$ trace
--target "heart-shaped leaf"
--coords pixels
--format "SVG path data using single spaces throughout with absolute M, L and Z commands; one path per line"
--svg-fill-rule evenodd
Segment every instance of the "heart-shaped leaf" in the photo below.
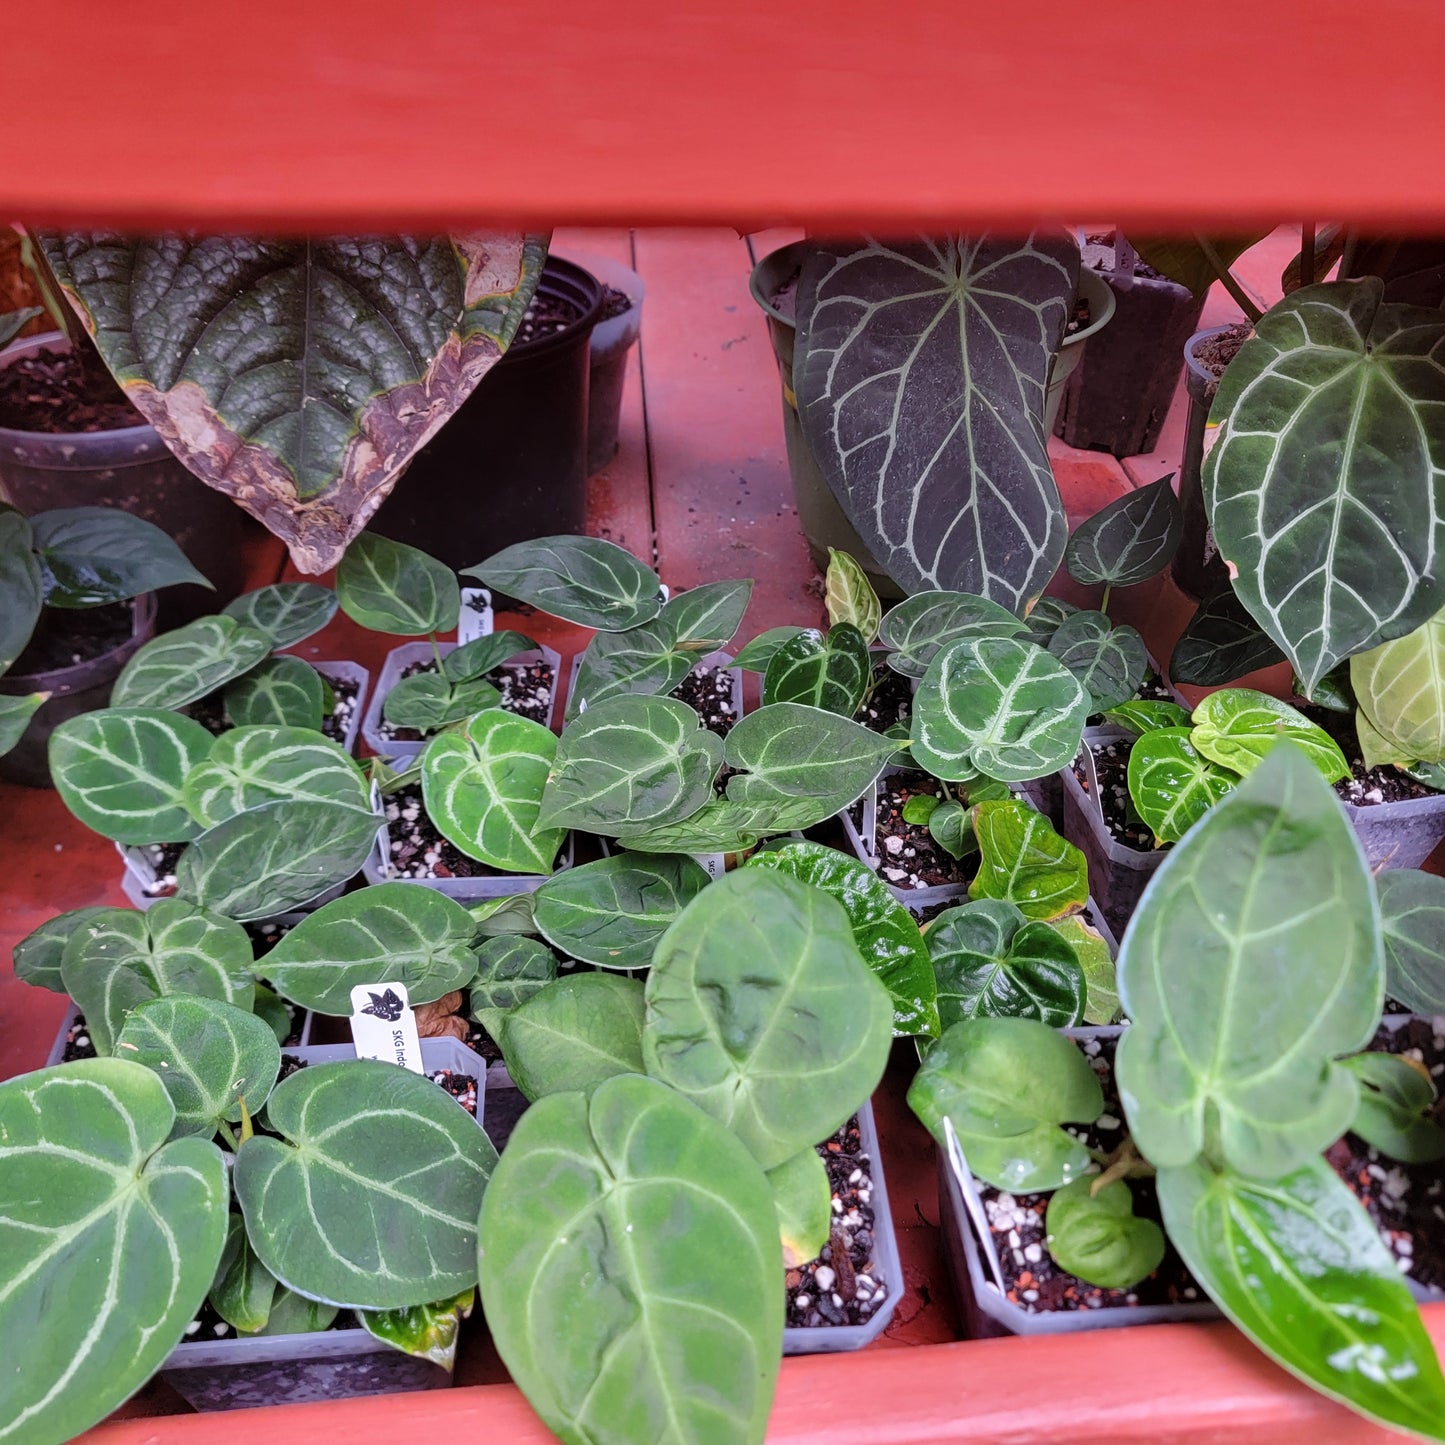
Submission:
M 91 906 L 67 911 L 49 919 L 18 942 L 13 949 L 13 967 L 16 978 L 37 987 L 43 987 L 62 994 L 66 992 L 61 972 L 64 949 L 75 932 L 110 910 L 101 906 Z
M 46 605 L 64 608 L 85 608 L 118 602 L 182 582 L 210 588 L 210 582 L 193 567 L 172 538 L 155 525 L 117 507 L 93 506 L 43 511 L 30 520 L 44 580 Z
M 283 655 L 266 658 L 250 671 L 227 686 L 224 695 L 226 714 L 235 727 L 266 726 L 320 731 L 325 714 L 325 684 L 316 670 L 299 658 Z
M 973 827 L 980 849 L 979 870 L 969 890 L 970 899 L 1000 899 L 1013 904 L 1031 919 L 1053 920 L 1081 908 L 1088 898 L 1088 864 L 1082 852 L 1056 833 L 1046 818 L 1021 801 L 984 801 L 972 807 Z
M 235 727 L 216 739 L 206 760 L 194 766 L 186 776 L 183 796 L 193 816 L 208 829 L 244 812 L 275 801 L 336 803 L 357 809 L 368 808 L 368 796 L 361 768 L 338 744 L 311 729 L 273 726 Z
M 518 934 L 533 934 L 537 932 L 533 915 L 533 893 L 523 892 L 489 899 L 469 905 L 469 910 L 475 922 L 479 938 Z
M 223 607 L 223 613 L 268 636 L 274 650 L 292 646 L 317 632 L 335 617 L 338 606 L 337 595 L 333 589 L 315 583 L 287 582 L 264 586 L 242 594 Z
M 248 1235 L 262 1263 L 288 1288 L 331 1304 L 367 1308 L 398 1308 L 461 1292 L 476 1282 L 476 1220 L 497 1156 L 486 1135 L 455 1101 L 425 1076 L 383 1061 L 356 1060 L 311 1066 L 289 1076 L 273 1092 L 266 1106 L 266 1123 L 279 1138 L 259 1133 L 240 1145 L 233 1173 L 235 1192 L 245 1216 Z
M 1415 869 L 1392 869 L 1381 872 L 1375 879 L 1382 925 L 1387 994 L 1413 1012 L 1433 1015 L 1445 1012 L 1445 879 Z M 16 967 L 19 974 L 20 960 L 17 948 Z
M 223 1122 L 236 1123 L 242 1119 L 242 1107 L 258 1113 L 274 1086 L 281 1066 L 281 1050 L 271 1027 L 256 1015 L 213 997 L 170 996 L 137 1005 L 126 1017 L 115 1042 L 115 1056 L 141 1064 L 157 1072 L 177 1112 L 171 1138 L 193 1135 L 211 1138 Z
M 1050 581 L 1063 555 L 1068 526 L 1047 456 L 1042 418 L 1048 377 L 1068 319 L 1079 268 L 1078 246 L 1063 233 L 1036 233 L 1024 238 L 949 236 L 815 248 L 805 262 L 799 286 L 794 382 L 803 432 L 822 472 L 870 551 L 907 593 L 940 587 L 978 593 L 1019 612 Z
M 535 939 L 513 935 L 498 935 L 486 939 L 476 952 L 476 971 L 470 982 L 470 1011 L 478 1017 L 485 1010 L 511 1010 L 526 1002 L 557 977 L 557 960 L 548 948 Z
M 1326 732 L 1281 700 L 1253 690 L 1230 688 L 1209 695 L 1194 709 L 1191 741 L 1197 752 L 1238 774 L 1249 775 L 1280 738 L 1288 738 L 1302 750 L 1328 783 L 1349 775 L 1349 766 L 1337 744 Z
M 538 827 L 579 828 L 604 835 L 670 824 L 688 818 L 713 797 L 713 783 L 723 759 L 723 740 L 703 727 L 697 712 L 683 702 L 664 697 L 620 696 L 597 704 L 567 724 L 560 738 L 542 800 Z
M 336 570 L 336 594 L 342 611 L 353 621 L 369 630 L 404 636 L 442 633 L 456 628 L 460 607 L 460 589 L 455 574 L 445 565 L 416 548 L 370 532 L 363 532 L 350 543 Z
M 686 906 L 710 882 L 707 874 L 694 860 L 683 855 L 640 855 L 620 854 L 574 868 L 547 880 L 533 896 L 537 927 L 552 944 L 573 958 L 602 967 L 628 969 L 649 967 L 657 941 Z
M 849 554 L 830 547 L 828 568 L 826 573 L 824 601 L 832 627 L 844 622 L 856 628 L 863 638 L 865 645 L 871 644 L 877 636 L 882 614 L 881 604 L 873 587 L 862 567 Z
M 225 1244 L 208 1300 L 219 1315 L 240 1332 L 255 1333 L 266 1328 L 278 1290 L 276 1279 L 261 1263 L 248 1241 L 242 1216 L 233 1212 L 229 1217 Z
M 189 718 L 162 708 L 110 708 L 77 715 L 60 723 L 50 737 L 49 760 L 52 777 L 65 805 L 82 822 L 99 834 L 118 842 L 135 845 L 187 841 L 202 831 L 185 804 L 183 785 L 187 775 L 207 758 L 216 739 L 203 726 Z
M 147 642 L 133 654 L 117 678 L 110 696 L 113 707 L 179 708 L 202 697 L 250 670 L 272 650 L 267 635 L 220 614 L 201 618 Z
M 982 1018 L 956 1023 L 930 1049 L 908 1093 L 908 1104 L 942 1148 L 947 1146 L 943 1120 L 950 1120 L 972 1172 L 996 1188 L 1018 1192 L 1056 1189 L 1083 1175 L 1092 1162 L 1087 1148 L 1061 1125 L 1093 1123 L 1105 1107 L 1099 1081 L 1080 1049 L 1070 1039 L 1034 1019 Z
M 1090 697 L 1093 711 L 1101 712 L 1132 699 L 1145 677 L 1148 666 L 1147 650 L 1139 633 L 1131 627 L 1113 625 L 1104 613 L 1080 611 L 1064 620 L 1054 633 L 1047 649 L 1078 679 Z
M 1292 663 L 1308 694 L 1342 659 L 1419 627 L 1445 603 L 1437 559 L 1445 548 L 1445 426 L 1440 423 L 1442 384 L 1435 355 L 1445 338 L 1445 320 L 1438 311 L 1383 302 L 1383 282 L 1370 278 L 1304 287 L 1270 309 L 1228 367 L 1210 411 L 1218 436 L 1204 460 L 1203 489 L 1214 536 L 1241 601 Z
M 33 549 L 34 539 L 30 522 L 17 511 L 0 506 L 0 605 L 0 674 L 4 674 L 23 651 L 31 636 L 43 605 L 44 585 L 38 560 Z
M 265 957 L 258 970 L 282 996 L 303 1008 L 343 1018 L 351 1013 L 351 991 L 354 986 L 382 981 L 405 984 L 412 1005 L 431 1002 L 469 982 L 477 965 L 471 946 L 476 924 L 465 907 L 437 891 L 398 881 L 371 886 L 334 900 L 299 921 Z
M 1183 535 L 1183 513 L 1173 488 L 1173 473 L 1123 495 L 1096 512 L 1075 530 L 1066 549 L 1066 565 L 1070 576 L 1080 583 L 1121 587 L 1135 585 L 1163 571 L 1173 559 Z
M 764 836 L 797 827 L 811 826 L 819 809 L 805 800 L 747 805 L 731 802 L 724 798 L 710 802 L 691 817 L 679 823 L 638 833 L 619 834 L 618 841 L 627 850 L 657 855 L 684 853 L 742 853 L 755 846 Z
M 1438 613 L 1411 633 L 1350 658 L 1349 676 L 1356 701 L 1374 729 L 1406 760 L 1445 761 L 1445 613 Z
M 1049 923 L 1071 944 L 1084 975 L 1086 984 L 1085 1023 L 1091 1025 L 1107 1025 L 1115 1022 L 1119 1013 L 1119 1001 L 1114 957 L 1109 945 L 1102 936 L 1082 915 L 1075 914 Z
M 426 1359 L 450 1372 L 454 1369 L 461 1320 L 470 1315 L 475 1303 L 476 1291 L 471 1288 L 450 1299 L 396 1310 L 380 1311 L 358 1311 L 358 1318 L 368 1333 L 407 1354 Z
M 1105 721 L 1141 736 L 1151 731 L 1168 728 L 1188 728 L 1191 720 L 1190 709 L 1171 702 L 1136 698 L 1126 701 L 1104 711 Z
M 250 1011 L 253 996 L 252 951 L 249 938 L 238 924 L 179 899 L 164 899 L 146 911 L 109 908 L 74 931 L 62 956 L 62 976 L 66 989 L 84 1014 L 98 1053 L 110 1055 L 130 1011 L 153 999 L 184 994 L 216 999 Z
M 643 1072 L 642 1036 L 644 1007 L 643 984 L 618 974 L 585 972 L 556 979 L 504 1014 L 487 1013 L 481 1020 L 501 1045 L 512 1080 L 528 1099 L 572 1091 L 589 1091 L 602 1081 L 618 1074 Z
M 455 683 L 436 671 L 423 671 L 403 678 L 385 695 L 382 715 L 391 726 L 429 733 L 487 709 L 501 706 L 501 692 L 489 682 L 479 679 Z
M 1050 1197 L 1046 1213 L 1046 1246 L 1057 1264 L 1068 1272 L 1103 1289 L 1129 1289 L 1154 1272 L 1162 1262 L 1165 1250 L 1165 1237 L 1157 1222 L 1134 1215 L 1132 1194 L 1124 1180 L 1116 1179 L 1095 1192 L 1093 1179 L 1085 1176 L 1061 1188 Z
M 44 691 L 30 694 L 17 696 L 0 694 L 0 757 L 19 744 L 33 716 L 51 695 Z
M 882 1076 L 892 1032 L 892 1002 L 857 950 L 848 916 L 830 896 L 774 869 L 745 869 L 726 874 L 695 897 L 659 943 L 647 981 L 643 1054 L 648 1074 L 671 1085 L 735 1132 L 766 1170 L 828 1136 L 866 1100 Z
M 1159 1168 L 1191 1164 L 1209 1147 L 1227 1166 L 1263 1178 L 1275 1178 L 1307 1161 L 1347 1129 L 1357 1103 L 1355 1081 L 1332 1060 L 1367 1045 L 1380 1014 L 1385 976 L 1375 893 L 1359 844 L 1332 791 L 1297 745 L 1282 741 L 1251 776 L 1211 809 L 1164 861 L 1142 899 L 1120 948 L 1119 977 L 1125 1011 L 1133 1022 L 1118 1046 L 1116 1076 L 1133 1135 L 1141 1151 Z
M 694 666 L 695 653 L 678 650 L 674 619 L 665 615 L 621 632 L 599 631 L 583 653 L 567 704 L 567 719 L 572 720 L 606 700 L 629 694 L 653 695 L 673 691 Z
M 972 817 L 969 809 L 955 800 L 948 800 L 940 803 L 929 811 L 926 821 L 930 837 L 952 857 L 959 859 L 977 850 L 977 841 L 973 834 Z
M 1391 1253 L 1361 1206 L 1324 1160 L 1315 1155 L 1284 1177 L 1261 1181 L 1200 1165 L 1161 1169 L 1156 1183 L 1167 1233 L 1192 1274 L 1227 1317 L 1272 1358 L 1321 1391 L 1382 1422 L 1436 1439 L 1445 1405 L 1445 1385 L 1433 1345 Z
M 703 584 L 679 593 L 664 604 L 662 615 L 676 640 L 676 647 L 691 652 L 704 652 L 724 647 L 737 632 L 748 604 L 754 584 L 751 580 L 728 580 Z
M 1184 286 L 1196 296 L 1203 294 L 1219 279 L 1218 267 L 1197 238 L 1185 236 L 1131 236 L 1129 240 L 1141 258 L 1160 273 Z M 1207 239 L 1219 265 L 1229 267 L 1247 250 L 1269 234 L 1269 229 L 1246 235 L 1237 234 L 1212 236 Z
M 1133 743 L 1128 754 L 1128 793 L 1140 817 L 1161 844 L 1178 842 L 1214 805 L 1237 785 L 1240 775 L 1200 754 L 1192 744 L 1190 730 L 1186 727 L 1150 730 Z
M 1445 1131 L 1431 1117 L 1437 1097 L 1432 1081 L 1414 1060 L 1383 1052 L 1367 1052 L 1342 1060 L 1344 1067 L 1354 1074 L 1360 1086 L 1359 1102 L 1350 1129 L 1386 1157 L 1408 1163 L 1428 1163 L 1445 1157 Z
M 289 239 L 175 234 L 127 239 L 108 232 L 47 234 L 38 237 L 47 261 L 128 396 L 191 471 L 250 511 L 286 541 L 300 570 L 315 574 L 335 565 L 348 540 L 369 520 L 414 452 L 447 420 L 506 349 L 531 299 L 546 254 L 544 238 L 481 232 L 429 237 L 372 236 Z
M 809 1147 L 766 1173 L 777 1215 L 785 1268 L 792 1269 L 818 1258 L 830 1239 L 832 1230 L 831 1185 L 825 1164 L 816 1150 Z
M 428 815 L 445 836 L 464 853 L 495 868 L 520 873 L 549 873 L 566 831 L 561 829 L 536 830 L 544 788 L 556 754 L 557 738 L 547 728 L 529 719 L 494 708 L 476 715 L 460 730 L 440 734 L 429 743 L 422 759 L 423 794 Z
M 1174 646 L 1167 670 L 1176 683 L 1194 686 L 1213 687 L 1226 684 L 1254 670 L 1284 662 L 1286 656 L 1257 623 L 1231 587 L 1227 586 L 1202 602 Z
M 962 1020 L 983 1017 L 1035 1018 L 1058 1028 L 1082 1022 L 1086 999 L 1086 981 L 1071 943 L 1047 922 L 1030 922 L 1015 905 L 1001 900 L 985 899 L 947 910 L 930 925 L 926 944 L 937 982 L 939 1018 L 944 1029 Z
M 175 1112 L 156 1074 L 136 1063 L 95 1058 L 28 1074 L 0 1084 L 0 1226 L 8 1242 L 0 1269 L 0 1329 L 6 1342 L 7 1366 L 0 1380 L 0 1438 L 33 1445 L 56 1445 L 86 1432 L 145 1383 L 179 1341 L 211 1285 L 225 1236 L 229 1190 L 220 1152 L 212 1143 L 194 1138 L 167 1142 Z
M 297 908 L 357 873 L 372 845 L 382 820 L 370 811 L 330 802 L 285 800 L 268 803 L 239 814 L 206 831 L 184 851 L 177 868 L 178 893 L 223 916 L 244 922 L 267 918 Z
M 1069 617 L 1081 609 L 1060 598 L 1046 595 L 1038 598 L 1028 612 L 1024 624 L 1025 630 L 1019 635 L 1041 647 L 1047 648 L 1059 626 Z
M 734 659 L 732 666 L 744 670 L 765 673 L 771 659 L 778 649 L 804 630 L 795 626 L 782 626 L 766 630 L 746 644 Z
M 655 619 L 663 605 L 659 578 L 623 548 L 603 539 L 574 536 L 549 536 L 512 545 L 471 568 L 463 569 L 463 575 L 476 577 L 489 587 L 567 621 L 599 630 L 621 631 Z
M 968 638 L 949 645 L 935 656 L 915 696 L 911 725 L 913 758 L 939 779 L 960 780 L 980 773 L 1002 781 L 1023 781 L 1048 775 L 1071 762 L 1078 749 L 1091 702 L 1082 685 L 1056 658 L 1032 644 L 1004 637 Z
M 775 652 L 767 667 L 762 692 L 763 704 L 789 702 L 810 706 L 852 718 L 866 695 L 873 669 L 866 640 L 856 627 L 842 622 L 824 634 L 816 629 L 804 629 Z
M 776 869 L 835 897 L 847 913 L 855 943 L 863 959 L 888 992 L 893 1008 L 893 1030 L 896 1035 L 938 1035 L 939 1019 L 934 973 L 927 946 L 912 914 L 892 894 L 869 866 L 832 848 L 811 842 L 787 841 L 754 854 L 746 866 Z
M 455 683 L 473 681 L 482 678 L 499 666 L 521 652 L 538 649 L 539 644 L 531 638 L 515 631 L 505 630 L 482 635 L 454 648 L 443 656 L 441 666 L 443 677 Z
M 967 638 L 1020 636 L 1028 626 L 1004 606 L 973 594 L 944 591 L 928 591 L 915 594 L 890 609 L 880 624 L 879 638 L 891 651 L 887 659 L 890 667 L 905 676 L 921 680 L 936 655 L 947 645 Z
M 520 1119 L 482 1204 L 480 1290 L 493 1338 L 511 1375 L 548 1428 L 572 1441 L 705 1441 L 723 1445 L 755 1445 L 765 1432 L 782 1347 L 781 1256 L 771 1191 L 762 1172 L 732 1134 L 677 1094 L 644 1077 L 620 1077 L 604 1083 L 589 1097 L 574 1093 L 541 1100 Z M 578 1279 L 596 1281 L 579 1311 Z

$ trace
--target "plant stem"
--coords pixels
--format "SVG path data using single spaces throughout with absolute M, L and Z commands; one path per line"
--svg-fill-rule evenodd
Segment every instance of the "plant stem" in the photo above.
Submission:
M 1101 601 L 1099 610 L 1107 616 L 1112 593 L 1113 583 L 1106 583 Z
M 438 671 L 442 673 L 443 665 L 443 658 L 440 652 L 438 640 L 435 633 L 430 633 L 428 639 L 431 645 Z
M 1301 286 L 1309 286 L 1315 282 L 1315 249 L 1316 227 L 1314 221 L 1305 221 L 1301 227 L 1301 255 L 1300 282 Z
M 1210 240 L 1204 234 L 1196 232 L 1195 239 L 1217 277 L 1248 319 L 1256 325 L 1264 313 L 1247 293 L 1225 264 Z
M 226 1121 L 218 1121 L 219 1131 L 230 1146 L 233 1153 L 239 1149 L 239 1143 L 234 1132 Z
M 1351 275 L 1359 242 L 1359 228 L 1348 228 L 1345 234 L 1345 241 L 1338 274 L 1340 280 L 1345 280 L 1351 279 Z

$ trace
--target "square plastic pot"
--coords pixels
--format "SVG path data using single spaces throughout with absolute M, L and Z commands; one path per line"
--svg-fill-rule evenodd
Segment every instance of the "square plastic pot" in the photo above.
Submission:
M 362 724 L 362 738 L 372 752 L 394 764 L 415 758 L 426 745 L 426 740 L 407 741 L 391 738 L 382 731 L 384 702 L 391 689 L 399 682 L 408 667 L 418 662 L 431 661 L 435 655 L 430 641 L 404 643 L 388 652 Z M 507 667 L 545 662 L 552 666 L 554 677 L 547 724 L 555 730 L 559 727 L 561 658 L 553 649 L 543 646 L 538 649 L 525 651 L 508 661 Z M 442 642 L 437 645 L 437 650 L 443 657 L 453 650 L 459 643 Z
M 115 847 L 122 857 L 124 868 L 120 883 L 121 890 L 133 906 L 143 911 L 149 910 L 156 902 L 175 896 L 174 891 L 158 891 L 161 887 L 160 877 L 140 848 L 117 843 Z M 346 881 L 332 886 L 314 898 L 299 905 L 289 912 L 308 913 L 341 896 L 346 887 Z
M 1425 797 L 1360 806 L 1345 801 L 1344 806 L 1372 869 L 1420 868 L 1445 836 L 1445 793 L 1434 793 Z
M 359 736 L 367 699 L 367 692 L 371 677 L 370 671 L 355 662 L 347 660 L 313 662 L 311 666 L 323 677 L 331 681 L 343 681 L 356 684 L 357 690 L 355 705 L 340 742 L 345 751 L 353 754 Z
M 733 663 L 733 655 L 724 651 L 714 651 L 698 656 L 693 668 L 705 666 L 726 669 Z M 739 721 L 744 713 L 742 672 L 735 670 L 732 674 L 732 705 L 736 717 Z M 568 705 L 569 709 L 582 659 L 582 653 L 572 657 L 568 675 Z

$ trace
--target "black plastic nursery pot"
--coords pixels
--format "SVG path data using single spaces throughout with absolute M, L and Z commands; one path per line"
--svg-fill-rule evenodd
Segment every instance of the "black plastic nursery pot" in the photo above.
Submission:
M 629 354 L 639 335 L 645 291 L 643 280 L 636 272 L 618 262 L 599 257 L 585 256 L 586 269 L 605 287 L 624 294 L 631 303 L 627 310 L 599 319 L 591 334 L 589 376 L 587 470 L 588 477 L 605 468 L 618 451 L 620 415 Z
M 593 276 L 573 263 L 553 257 L 546 262 L 537 295 L 571 303 L 579 315 L 561 329 L 510 347 L 456 412 L 414 458 L 369 526 L 369 530 L 422 549 L 455 569 L 470 566 L 506 546 L 540 536 L 586 532 L 590 337 L 602 304 L 602 288 Z

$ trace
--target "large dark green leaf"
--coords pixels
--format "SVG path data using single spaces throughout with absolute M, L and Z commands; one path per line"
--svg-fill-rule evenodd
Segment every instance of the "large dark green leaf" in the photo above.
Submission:
M 475 973 L 469 985 L 471 1014 L 477 1018 L 490 1009 L 506 1012 L 525 1002 L 557 977 L 557 960 L 547 947 L 534 938 L 510 934 L 486 938 L 477 949 Z
M 0 506 L 0 674 L 4 673 L 21 653 L 29 640 L 43 605 L 44 587 L 39 563 L 33 550 L 33 536 L 30 522 L 17 511 Z
M 888 665 L 905 676 L 922 679 L 936 654 L 950 643 L 966 638 L 1019 636 L 1027 631 L 1027 624 L 1002 605 L 972 594 L 946 591 L 926 591 L 908 597 L 888 611 L 880 625 L 879 639 L 889 648 Z
M 209 581 L 191 565 L 173 539 L 158 527 L 117 507 L 92 506 L 44 511 L 32 518 L 35 547 L 44 577 L 46 606 L 81 608 L 118 602 L 174 584 L 187 583 L 210 587 Z
M 1233 590 L 1229 585 L 1201 603 L 1174 647 L 1167 670 L 1175 683 L 1209 688 L 1224 685 L 1252 671 L 1285 661 L 1285 654 L 1261 628 Z
M 225 688 L 224 701 L 227 716 L 236 727 L 267 725 L 275 727 L 304 728 L 320 732 L 326 709 L 326 685 L 315 669 L 297 657 L 281 655 L 267 658 Z
M 755 584 L 750 580 L 741 579 L 706 583 L 680 593 L 665 603 L 661 614 L 671 629 L 679 648 L 691 652 L 705 652 L 725 646 L 737 632 Z
M 1065 619 L 1055 631 L 1047 648 L 1078 680 L 1090 697 L 1093 712 L 1102 712 L 1134 697 L 1148 670 L 1148 656 L 1142 637 L 1134 628 L 1124 625 L 1115 626 L 1102 612 L 1080 611 Z
M 670 692 L 682 682 L 695 663 L 695 653 L 679 649 L 675 619 L 666 614 L 621 632 L 598 631 L 583 653 L 568 700 L 566 717 L 570 720 L 610 698 L 628 694 L 650 695 Z
M 574 536 L 551 536 L 514 544 L 473 567 L 463 569 L 463 575 L 476 577 L 489 587 L 566 620 L 594 629 L 619 631 L 634 627 L 657 617 L 663 603 L 658 577 L 626 550 L 604 539 Z
M 1394 869 L 1381 872 L 1375 880 L 1379 902 L 1385 957 L 1387 994 L 1412 1011 L 1432 1015 L 1445 1012 L 1445 878 L 1413 869 Z
M 313 729 L 278 726 L 245 726 L 232 728 L 215 740 L 206 759 L 192 767 L 185 779 L 184 798 L 190 812 L 204 827 L 211 828 L 246 811 L 275 801 L 334 803 L 365 810 L 369 799 L 360 767 L 339 745 Z
M 1434 1348 L 1392 1256 L 1360 1204 L 1322 1159 L 1308 1156 L 1295 1171 L 1274 1180 L 1254 1180 L 1229 1171 L 1212 1172 L 1202 1164 L 1160 1170 L 1157 1185 L 1167 1233 L 1191 1271 L 1222 1311 L 1270 1356 L 1307 1383 L 1372 1418 L 1440 1440 L 1445 1409 L 1445 1386 Z
M 225 1237 L 229 1191 L 220 1151 L 208 1141 L 192 1138 L 168 1142 L 175 1112 L 157 1076 L 138 1063 L 96 1058 L 30 1074 L 0 1084 L 0 1333 L 5 1340 L 6 1367 L 0 1374 L 0 1439 L 18 1445 L 62 1445 L 105 1417 L 148 1379 L 178 1342 L 211 1286 Z
M 952 236 L 818 248 L 809 254 L 799 286 L 797 347 L 793 374 L 805 437 L 827 480 L 869 549 L 906 592 L 945 587 L 984 595 L 1018 613 L 1043 590 L 1062 558 L 1068 526 L 1047 456 L 1042 420 L 1049 372 L 1068 318 L 1079 269 L 1078 247 L 1063 233 L 1036 233 L 1025 239 Z
M 1183 535 L 1183 514 L 1173 488 L 1173 474 L 1121 496 L 1091 516 L 1074 531 L 1065 550 L 1068 574 L 1081 583 L 1118 587 L 1134 585 L 1158 574 L 1171 562 Z
M 286 541 L 300 570 L 313 574 L 335 565 L 345 545 L 365 525 L 411 456 L 458 407 L 507 347 L 531 299 L 545 255 L 545 240 L 494 232 L 431 237 L 366 236 L 295 239 L 170 234 L 139 239 L 93 232 L 39 236 L 47 260 L 129 398 L 201 480 L 232 497 Z
M 788 702 L 810 706 L 851 718 L 863 701 L 871 679 L 872 663 L 863 633 L 849 623 L 839 623 L 825 634 L 812 628 L 802 630 L 774 653 L 766 669 L 762 694 L 764 704 Z
M 292 1290 L 335 1305 L 369 1308 L 400 1308 L 459 1293 L 476 1282 L 476 1222 L 497 1155 L 485 1134 L 455 1101 L 425 1076 L 383 1061 L 357 1060 L 311 1066 L 291 1075 L 276 1088 L 266 1105 L 266 1123 L 278 1138 L 259 1133 L 241 1144 L 232 1177 L 253 1247 L 266 1268 Z
M 1082 907 L 1088 896 L 1088 864 L 1083 853 L 1055 831 L 1046 818 L 1024 802 L 993 800 L 975 804 L 972 810 L 974 833 L 981 851 L 978 872 L 969 890 L 970 899 L 999 899 L 1013 904 L 1032 920 L 1054 920 Z
M 251 669 L 271 651 L 270 639 L 264 634 L 219 614 L 199 619 L 156 638 L 140 647 L 121 671 L 112 690 L 111 701 L 115 707 L 178 708 L 196 700 Z
M 1347 1129 L 1357 1103 L 1354 1079 L 1333 1060 L 1367 1045 L 1379 1017 L 1384 983 L 1378 908 L 1363 852 L 1332 790 L 1297 746 L 1285 740 L 1173 848 L 1142 898 L 1121 946 L 1119 976 L 1124 1008 L 1133 1023 L 1120 1043 L 1115 1070 L 1134 1139 L 1157 1167 L 1189 1165 L 1207 1150 L 1242 1172 L 1268 1179 L 1303 1164 Z
M 506 1366 L 546 1425 L 569 1445 L 597 1442 L 707 1442 L 711 1445 L 758 1445 L 764 1435 L 782 1348 L 781 1253 L 771 1190 L 763 1173 L 732 1134 L 686 1100 L 654 1081 L 634 1076 L 605 1081 L 589 1098 L 575 1092 L 541 1100 L 517 1125 L 483 1202 L 480 1226 L 482 1298 L 491 1332 Z
M 273 650 L 289 647 L 316 633 L 329 622 L 337 611 L 338 600 L 334 589 L 313 583 L 288 582 L 264 586 L 245 593 L 225 606 L 223 613 L 246 625 L 264 633 L 271 639 Z
M 1192 744 L 1188 727 L 1152 728 L 1135 741 L 1129 752 L 1128 783 L 1130 797 L 1143 822 L 1152 830 L 1158 843 L 1175 843 L 1239 782 L 1239 774 L 1201 755 Z
M 370 630 L 404 636 L 441 633 L 456 628 L 460 606 L 460 587 L 452 570 L 420 550 L 367 531 L 351 541 L 336 571 L 336 593 L 341 608 L 350 619 Z
M 1371 278 L 1302 288 L 1271 309 L 1229 365 L 1211 409 L 1219 437 L 1204 461 L 1203 485 L 1213 533 L 1242 602 L 1294 665 L 1307 694 L 1345 657 L 1414 630 L 1445 604 L 1445 430 L 1445 373 L 1436 356 L 1445 338 L 1445 319 L 1438 311 L 1383 302 L 1383 282 Z

